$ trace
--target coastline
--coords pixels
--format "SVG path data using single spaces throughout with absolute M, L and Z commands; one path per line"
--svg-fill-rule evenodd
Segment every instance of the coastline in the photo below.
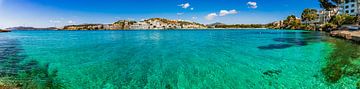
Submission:
M 330 36 L 344 39 L 352 41 L 358 43 L 360 43 L 360 31 L 349 31 L 343 30 L 339 30 L 337 31 L 332 31 L 330 32 Z
M 143 31 L 150 30 L 226 30 L 228 29 L 235 30 L 239 29 L 237 30 L 252 29 L 273 29 L 271 28 L 179 28 L 177 29 L 119 29 L 115 30 L 107 29 L 101 29 L 93 30 L 87 29 L 79 30 L 75 30 L 61 29 L 58 31 L 103 31 L 101 30 L 108 31 L 119 31 L 134 30 L 145 30 Z

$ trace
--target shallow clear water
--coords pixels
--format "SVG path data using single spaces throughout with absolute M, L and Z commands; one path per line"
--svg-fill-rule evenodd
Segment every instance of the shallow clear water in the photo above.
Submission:
M 221 89 L 237 89 L 260 88 L 326 88 L 355 88 L 357 79 L 351 76 L 347 77 L 344 75 L 341 79 L 334 83 L 327 82 L 326 75 L 322 70 L 330 63 L 328 59 L 334 49 L 334 44 L 328 40 L 336 41 L 340 40 L 330 38 L 319 32 L 298 31 L 284 30 L 271 30 L 205 30 L 201 31 L 187 30 L 149 31 L 16 31 L 9 33 L 0 33 L 0 43 L 3 47 L 0 46 L 0 52 L 4 58 L 11 54 L 18 55 L 25 61 L 35 60 L 41 63 L 49 63 L 52 70 L 58 70 L 58 77 L 66 88 L 93 88 L 97 89 L 102 88 L 109 89 L 126 88 L 130 89 L 143 88 L 152 88 L 206 89 L 212 88 Z M 9 52 L 4 49 L 9 49 L 9 43 L 12 48 L 19 50 Z M 347 41 L 339 41 L 343 43 Z M 353 44 L 349 42 L 347 44 Z

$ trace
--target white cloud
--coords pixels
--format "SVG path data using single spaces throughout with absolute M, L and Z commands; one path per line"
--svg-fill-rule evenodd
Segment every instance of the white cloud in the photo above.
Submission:
M 198 18 L 196 17 L 192 17 L 193 20 Z
M 212 20 L 219 15 L 215 14 L 217 13 L 212 13 L 208 14 L 206 17 L 205 15 L 205 19 L 210 20 Z
M 190 8 L 190 10 L 194 10 L 194 8 Z
M 131 21 L 136 20 L 133 18 L 126 18 Z
M 185 9 L 189 7 L 190 7 L 190 3 L 187 3 L 183 4 L 177 5 L 180 6 Z
M 184 13 L 177 13 L 177 15 L 184 15 Z
M 50 23 L 61 23 L 61 21 L 59 20 L 49 20 Z
M 234 9 L 232 10 L 220 10 L 219 14 L 215 13 L 211 13 L 206 16 L 205 15 L 205 19 L 209 20 L 213 20 L 215 17 L 220 16 L 224 16 L 233 14 L 237 14 L 238 12 Z
M 247 2 L 248 7 L 251 8 L 255 9 L 259 6 L 257 6 L 257 2 L 253 2 L 249 1 L 250 2 Z
M 113 17 L 116 19 L 121 19 L 121 17 Z
M 77 23 L 71 20 L 68 21 L 69 24 L 72 24 Z
M 219 16 L 224 16 L 232 14 L 236 14 L 239 13 L 235 10 L 228 10 L 230 11 L 225 10 L 221 10 L 219 14 Z

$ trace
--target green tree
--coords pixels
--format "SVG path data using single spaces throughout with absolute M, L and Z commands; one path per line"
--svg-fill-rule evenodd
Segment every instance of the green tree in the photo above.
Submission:
M 301 23 L 302 22 L 298 19 L 297 19 L 295 15 L 290 15 L 290 17 L 289 15 L 285 21 L 284 19 L 284 25 L 285 27 L 282 28 L 291 29 L 300 29 Z
M 340 26 L 346 24 L 355 24 L 357 20 L 357 17 L 348 15 L 349 14 L 343 14 L 339 15 L 333 16 L 331 20 L 329 21 L 332 23 L 338 26 Z
M 332 29 L 336 29 L 337 26 L 335 24 L 331 23 L 326 23 L 321 26 L 321 27 L 323 31 L 331 31 Z
M 355 16 L 351 16 L 346 14 L 345 16 L 345 20 L 343 24 L 355 24 L 356 23 L 358 18 Z
M 343 24 L 345 20 L 345 17 L 341 15 L 335 15 L 337 16 L 333 16 L 330 21 L 332 23 L 336 25 L 338 25 L 338 26 Z
M 317 10 L 315 9 L 311 9 L 307 8 L 302 12 L 301 19 L 302 17 L 302 21 L 306 22 L 307 25 L 309 22 L 314 20 L 318 18 Z

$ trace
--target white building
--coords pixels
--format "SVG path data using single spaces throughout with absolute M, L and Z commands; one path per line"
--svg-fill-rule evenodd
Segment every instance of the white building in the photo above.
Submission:
M 166 24 L 163 22 L 159 20 L 148 20 L 150 21 L 146 21 L 148 22 L 150 26 L 148 27 L 151 29 L 165 29 L 167 24 Z
M 354 16 L 359 15 L 360 9 L 360 0 L 346 0 L 341 4 L 340 8 L 341 6 L 340 10 L 342 10 L 338 13 L 341 14 L 347 14 L 352 15 Z
M 280 28 L 284 26 L 284 21 L 282 20 L 278 21 L 276 21 L 271 23 L 274 27 L 275 28 Z
M 148 29 L 180 29 L 195 28 L 205 28 L 205 26 L 201 25 L 191 22 L 181 21 L 175 20 L 171 20 L 159 18 L 153 18 L 151 19 L 145 20 L 144 22 L 148 24 Z M 138 26 L 139 25 L 135 25 L 134 28 Z
M 196 24 L 186 24 L 182 25 L 182 28 L 187 29 L 195 29 L 193 28 L 197 29 L 206 28 L 205 26 Z
M 332 16 L 336 15 L 338 9 L 334 9 L 330 11 L 324 10 L 322 10 L 318 11 L 318 19 L 314 21 L 320 23 L 324 23 L 329 22 Z
M 150 24 L 147 23 L 143 21 L 139 21 L 141 22 L 134 23 L 134 24 L 130 26 L 130 29 L 150 29 Z

